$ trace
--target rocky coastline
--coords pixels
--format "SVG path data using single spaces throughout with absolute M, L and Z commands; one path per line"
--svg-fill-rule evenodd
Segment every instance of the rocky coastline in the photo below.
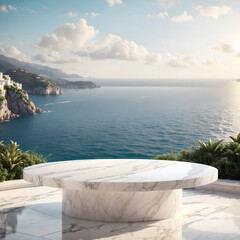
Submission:
M 49 86 L 45 87 L 39 86 L 31 90 L 26 91 L 30 94 L 43 95 L 58 95 L 63 93 L 60 87 L 56 86 Z
M 6 99 L 2 102 L 4 103 L 0 106 L 0 122 L 7 121 L 8 121 L 16 117 L 16 115 L 12 112 L 11 111 L 8 107 L 8 103 Z
M 35 105 L 29 98 L 27 93 L 22 91 L 23 92 L 16 92 L 12 90 L 6 90 L 5 93 L 5 99 L 0 107 L 0 122 L 7 121 L 22 115 L 34 115 L 34 114 L 43 112 L 45 111 L 41 109 L 35 106 Z

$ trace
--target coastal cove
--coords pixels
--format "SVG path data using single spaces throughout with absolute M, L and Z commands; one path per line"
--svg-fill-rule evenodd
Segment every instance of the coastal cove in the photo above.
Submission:
M 32 116 L 23 116 L 0 124 L 0 138 L 6 145 L 11 140 L 18 142 L 22 150 L 31 150 L 37 147 L 36 151 L 44 155 L 53 154 L 47 160 L 52 161 L 59 161 L 75 159 L 122 158 L 152 158 L 156 155 L 171 152 L 176 152 L 182 149 L 197 145 L 197 138 L 205 141 L 211 136 L 213 140 L 226 139 L 231 135 L 236 135 L 240 130 L 239 122 L 240 116 L 240 105 L 239 86 L 230 84 L 226 87 L 112 87 L 103 87 L 94 89 L 64 90 L 63 95 L 47 96 L 30 95 L 30 99 L 39 107 L 49 112 L 39 114 Z

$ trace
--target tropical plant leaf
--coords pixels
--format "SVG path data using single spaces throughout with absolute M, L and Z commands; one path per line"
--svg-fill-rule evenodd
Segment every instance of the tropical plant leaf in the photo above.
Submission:
M 200 145 L 200 150 L 204 152 L 210 153 L 214 153 L 219 150 L 220 150 L 222 146 L 221 143 L 223 140 L 218 141 L 214 143 L 212 142 L 211 138 L 209 138 L 208 145 L 203 142 L 204 141 L 197 140 Z
M 229 136 L 232 140 L 234 142 L 240 143 L 240 132 L 237 136 L 237 138 L 235 138 L 231 136 Z

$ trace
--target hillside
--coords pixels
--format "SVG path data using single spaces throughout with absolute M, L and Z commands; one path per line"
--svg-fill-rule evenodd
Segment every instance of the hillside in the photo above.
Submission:
M 18 68 L 16 66 L 8 62 L 1 60 L 0 61 L 0 72 L 6 72 L 11 69 Z
M 26 80 L 23 79 L 23 74 L 21 73 L 16 76 L 16 80 L 24 84 L 29 86 L 30 91 L 32 87 L 38 85 L 43 86 L 44 84 L 43 80 L 51 82 L 56 86 L 58 86 L 62 88 L 73 89 L 92 88 L 96 88 L 97 86 L 96 84 L 90 81 L 81 81 L 82 77 L 78 75 L 74 74 L 68 74 L 60 70 L 44 66 L 37 64 L 28 63 L 20 61 L 16 59 L 7 57 L 0 54 L 0 72 L 3 72 L 11 76 L 12 73 L 15 78 L 15 73 L 11 72 L 9 73 L 10 70 L 17 69 L 23 69 L 33 74 L 32 76 L 28 75 Z M 73 81 L 69 81 L 69 79 L 72 80 Z M 37 78 L 40 77 L 41 79 Z
M 50 79 L 48 80 L 60 87 L 66 89 L 78 89 L 93 88 L 97 88 L 98 86 L 94 83 L 90 81 L 70 81 L 62 79 L 54 80 L 55 79 Z
M 0 55 L 0 71 L 4 71 L 2 69 L 2 64 L 8 63 L 9 65 L 13 65 L 14 67 L 9 66 L 7 69 L 8 70 L 15 68 L 21 68 L 33 73 L 40 75 L 42 75 L 47 78 L 61 78 L 70 80 L 71 79 L 77 80 L 78 79 L 83 77 L 76 74 L 68 74 L 59 69 L 57 69 L 45 66 L 39 64 L 35 64 L 26 62 L 20 61 L 14 58 L 7 57 L 3 55 Z
M 19 69 L 15 69 L 9 70 L 5 73 L 8 75 L 15 81 L 19 83 L 22 83 L 23 89 L 24 89 L 29 93 L 35 94 L 50 95 L 55 95 L 60 94 L 62 93 L 60 88 L 51 82 L 36 74 L 34 74 L 23 69 L 17 68 Z

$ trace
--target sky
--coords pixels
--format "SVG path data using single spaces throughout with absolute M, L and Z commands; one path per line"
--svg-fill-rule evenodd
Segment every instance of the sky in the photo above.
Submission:
M 0 0 L 0 54 L 20 60 L 44 65 L 60 69 L 68 73 L 75 73 L 85 77 L 105 78 L 148 79 L 233 79 L 240 78 L 240 0 L 234 0 L 103 0 Z

